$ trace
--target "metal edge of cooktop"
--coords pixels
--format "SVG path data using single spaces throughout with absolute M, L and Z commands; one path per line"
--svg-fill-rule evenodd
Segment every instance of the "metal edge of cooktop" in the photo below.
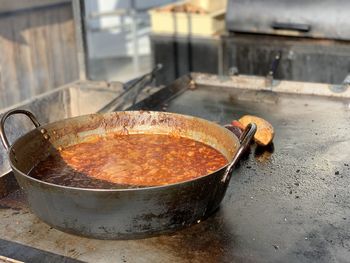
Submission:
M 271 85 L 266 77 L 251 75 L 233 75 L 235 76 L 218 75 L 203 73 L 198 73 L 194 72 L 190 74 L 191 79 L 198 85 L 204 85 L 218 87 L 253 90 L 258 90 L 271 91 L 279 93 L 288 93 L 300 95 L 311 95 L 342 98 L 350 98 L 350 85 L 346 84 L 338 84 L 340 85 L 321 83 L 292 81 L 286 80 L 273 80 Z
M 300 95 L 318 96 L 343 99 L 350 98 L 350 90 L 348 85 L 336 85 L 320 83 L 290 81 L 284 80 L 274 80 L 273 85 L 269 86 L 265 77 L 243 75 L 233 76 L 223 76 L 211 74 L 193 72 L 176 79 L 174 82 L 141 101 L 130 107 L 126 110 L 166 110 L 167 103 L 187 90 L 190 89 L 196 88 L 196 85 L 210 86 L 218 88 L 225 88 L 240 89 L 256 91 L 270 91 L 280 93 Z

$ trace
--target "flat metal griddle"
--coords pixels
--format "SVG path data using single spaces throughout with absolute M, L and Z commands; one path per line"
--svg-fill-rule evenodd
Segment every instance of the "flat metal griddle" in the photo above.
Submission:
M 93 262 L 139 262 L 141 259 L 146 262 L 328 262 L 346 262 L 350 256 L 350 192 L 348 188 L 350 181 L 350 135 L 348 131 L 348 125 L 350 118 L 349 98 L 345 96 L 332 97 L 288 94 L 279 92 L 239 89 L 225 85 L 201 85 L 187 76 L 179 80 L 172 87 L 160 91 L 147 100 L 138 104 L 137 108 L 159 109 L 197 116 L 224 124 L 245 114 L 254 114 L 267 119 L 273 124 L 276 134 L 273 147 L 262 149 L 252 146 L 250 155 L 240 163 L 240 167 L 235 171 L 226 195 L 219 210 L 207 220 L 194 226 L 172 234 L 147 239 L 127 241 L 105 241 L 88 239 L 70 235 L 51 228 L 43 223 L 27 210 L 21 194 L 15 193 L 0 201 L 1 232 L 0 247 L 0 254 L 29 262 L 50 258 L 57 260 L 52 262 L 74 262 L 79 260 Z

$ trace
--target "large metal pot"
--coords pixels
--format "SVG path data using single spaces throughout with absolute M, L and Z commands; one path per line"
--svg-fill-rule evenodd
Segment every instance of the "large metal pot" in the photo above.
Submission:
M 138 238 L 176 230 L 203 220 L 218 208 L 228 186 L 233 168 L 255 133 L 257 127 L 253 124 L 248 126 L 240 140 L 225 128 L 203 119 L 173 113 L 132 111 L 103 114 L 95 114 L 71 118 L 41 126 L 32 113 L 24 110 L 12 110 L 5 114 L 1 120 L 0 133 L 2 142 L 8 151 L 10 164 L 19 184 L 26 194 L 30 208 L 41 220 L 58 229 L 75 234 L 102 239 L 115 239 Z M 41 160 L 45 158 L 59 147 L 63 147 L 81 142 L 88 136 L 94 134 L 105 134 L 111 132 L 125 132 L 126 128 L 131 133 L 159 133 L 164 134 L 175 133 L 207 144 L 217 149 L 229 160 L 229 164 L 210 174 L 193 180 L 164 186 L 138 188 L 134 189 L 88 189 L 68 187 L 47 183 L 31 177 L 26 174 Z M 24 114 L 32 120 L 36 128 L 18 139 L 10 146 L 5 134 L 5 122 L 8 117 L 15 114 Z

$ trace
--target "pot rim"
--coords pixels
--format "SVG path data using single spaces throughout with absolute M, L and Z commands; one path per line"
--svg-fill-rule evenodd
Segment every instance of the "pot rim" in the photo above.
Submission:
M 10 154 L 13 148 L 16 144 L 18 140 L 22 138 L 31 132 L 37 129 L 45 128 L 46 126 L 55 124 L 60 122 L 64 120 L 74 119 L 82 117 L 98 115 L 102 116 L 106 114 L 94 113 L 96 114 L 89 114 L 68 118 L 57 121 L 43 125 L 33 130 L 28 132 L 21 136 L 16 139 L 9 149 L 7 155 L 9 159 L 10 165 L 15 174 L 18 174 L 33 182 L 48 186 L 66 190 L 74 190 L 94 192 L 109 192 L 107 193 L 116 192 L 134 191 L 149 190 L 157 190 L 172 187 L 176 187 L 180 185 L 190 184 L 204 179 L 217 173 L 222 170 L 227 168 L 234 157 L 234 156 L 229 160 L 227 164 L 208 174 L 204 175 L 198 177 L 193 179 L 180 182 L 163 185 L 155 186 L 149 186 L 133 188 L 102 189 L 94 188 L 86 188 L 66 186 L 51 183 L 40 180 L 30 176 L 17 169 L 10 158 Z M 236 151 L 241 144 L 239 138 L 234 134 L 228 130 L 224 127 L 212 121 L 202 118 L 194 116 L 188 115 L 169 112 L 145 111 L 142 112 L 157 113 L 168 114 L 172 115 L 179 116 L 194 118 L 207 122 L 217 127 L 226 133 L 234 139 L 238 143 Z M 126 112 L 135 113 L 141 111 L 119 111 L 122 112 Z M 118 112 L 111 112 L 114 113 Z

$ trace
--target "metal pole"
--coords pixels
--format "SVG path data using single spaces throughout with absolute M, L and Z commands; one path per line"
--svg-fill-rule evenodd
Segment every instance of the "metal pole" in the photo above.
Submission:
M 136 11 L 135 0 L 132 0 L 131 3 L 131 10 L 132 28 L 132 32 L 133 50 L 133 60 L 134 74 L 137 75 L 139 74 L 139 52 L 138 47 L 137 24 L 137 13 Z
M 85 22 L 85 18 L 84 1 L 74 0 L 76 1 L 72 1 L 73 16 L 75 25 L 75 31 L 77 50 L 77 55 L 79 71 L 79 80 L 86 80 L 87 78 L 87 55 L 86 51 L 87 51 L 86 41 Z

